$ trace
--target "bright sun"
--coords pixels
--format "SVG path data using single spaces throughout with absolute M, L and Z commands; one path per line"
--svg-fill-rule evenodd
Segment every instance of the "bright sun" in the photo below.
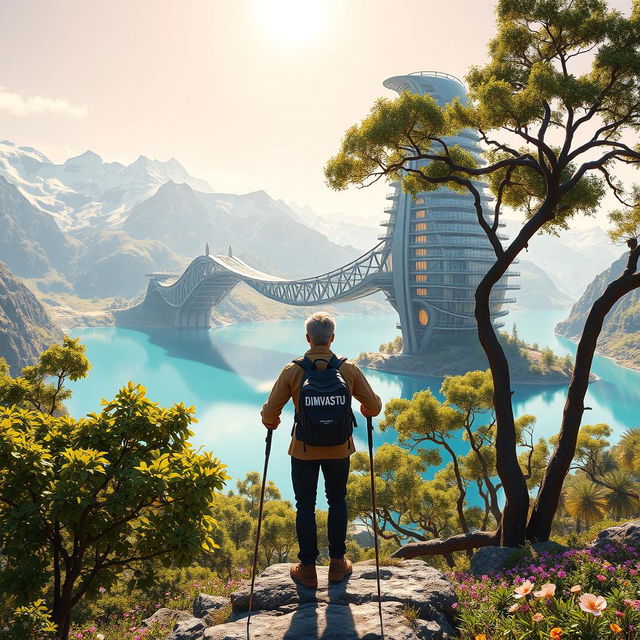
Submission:
M 325 29 L 329 18 L 329 0 L 258 0 L 258 17 L 269 37 L 282 44 L 297 45 L 310 41 Z

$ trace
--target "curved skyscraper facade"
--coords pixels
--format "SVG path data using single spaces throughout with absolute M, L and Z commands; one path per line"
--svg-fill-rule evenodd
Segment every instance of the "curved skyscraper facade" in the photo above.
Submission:
M 393 286 L 388 294 L 389 300 L 399 314 L 405 353 L 414 354 L 425 352 L 432 341 L 440 337 L 450 341 L 468 335 L 477 329 L 474 314 L 476 286 L 496 258 L 488 239 L 479 224 L 471 194 L 461 194 L 445 188 L 419 194 L 414 198 L 403 192 L 398 184 L 392 184 L 393 191 L 386 195 L 391 204 L 384 210 L 390 215 L 382 223 L 388 230 L 383 236 L 387 241 L 391 259 Z M 386 79 L 383 85 L 398 92 L 410 91 L 422 95 L 430 93 L 442 106 L 457 97 L 464 102 L 466 98 L 465 86 L 456 78 L 441 72 L 417 72 Z M 496 326 L 503 326 L 498 319 L 508 313 L 502 306 L 515 300 L 507 295 L 509 290 L 519 288 L 508 281 L 518 273 L 509 272 L 494 288 L 491 300 L 491 310 Z M 457 144 L 478 157 L 481 152 L 478 133 L 472 130 L 464 130 L 457 136 L 445 139 L 449 145 Z M 493 219 L 492 207 L 485 206 L 485 217 L 490 223 Z M 479 184 L 483 202 L 489 205 L 491 198 Z

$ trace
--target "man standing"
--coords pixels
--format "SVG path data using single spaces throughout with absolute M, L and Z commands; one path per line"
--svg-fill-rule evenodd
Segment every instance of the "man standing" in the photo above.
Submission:
M 309 587 L 317 588 L 317 578 L 315 562 L 318 555 L 315 510 L 317 485 L 320 468 L 324 476 L 326 497 L 329 505 L 328 520 L 328 532 L 330 563 L 329 582 L 339 582 L 352 571 L 352 563 L 345 557 L 347 521 L 346 488 L 349 471 L 350 456 L 355 450 L 350 427 L 345 433 L 346 439 L 337 444 L 323 445 L 308 443 L 321 441 L 322 435 L 310 438 L 307 418 L 303 415 L 306 408 L 300 406 L 301 387 L 313 388 L 312 377 L 316 371 L 324 372 L 324 379 L 316 387 L 336 390 L 333 398 L 318 394 L 305 396 L 305 405 L 313 407 L 316 424 L 335 423 L 344 399 L 340 394 L 340 388 L 346 386 L 344 398 L 355 397 L 361 404 L 361 413 L 366 416 L 377 416 L 383 407 L 380 398 L 374 393 L 362 372 L 355 364 L 336 357 L 330 347 L 335 337 L 335 321 L 327 313 L 316 313 L 306 320 L 306 338 L 310 346 L 304 357 L 285 365 L 261 411 L 262 421 L 266 428 L 275 429 L 279 425 L 281 409 L 292 398 L 296 412 L 296 419 L 289 448 L 291 458 L 292 480 L 296 503 L 296 532 L 300 550 L 298 555 L 300 562 L 292 566 L 290 571 L 292 578 Z M 348 419 L 352 420 L 351 407 L 346 407 Z M 316 415 L 325 411 L 325 419 Z M 315 374 L 322 379 L 323 374 Z

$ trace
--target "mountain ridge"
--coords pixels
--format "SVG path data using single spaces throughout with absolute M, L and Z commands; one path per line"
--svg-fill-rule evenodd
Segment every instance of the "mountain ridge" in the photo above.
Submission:
M 605 319 L 597 346 L 597 352 L 612 358 L 621 365 L 640 369 L 640 290 L 636 289 L 625 296 L 615 304 Z M 557 334 L 573 339 L 578 339 L 582 332 L 586 318 L 593 304 L 604 291 L 610 282 L 621 275 L 627 264 L 629 256 L 625 254 L 621 256 L 609 267 L 595 277 L 578 301 L 574 304 L 567 318 L 556 326 L 555 330 Z

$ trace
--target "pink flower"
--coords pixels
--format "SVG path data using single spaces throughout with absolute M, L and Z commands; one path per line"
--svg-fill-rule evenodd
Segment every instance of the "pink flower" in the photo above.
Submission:
M 521 606 L 517 603 L 514 603 L 513 605 L 508 608 L 508 612 L 511 613 L 515 613 L 520 607 Z
M 601 574 L 597 574 L 596 577 L 598 581 L 603 582 L 607 580 L 606 576 L 605 576 Z
M 551 598 L 555 595 L 556 589 L 556 585 L 552 583 L 546 583 L 542 585 L 540 590 L 534 592 L 534 596 L 538 598 Z
M 595 596 L 594 594 L 584 593 L 578 600 L 580 608 L 584 611 L 592 614 L 595 616 L 600 616 L 607 605 L 606 599 L 601 596 Z
M 453 609 L 456 609 L 458 607 L 458 603 L 456 602 L 455 602 L 451 605 Z
M 514 589 L 515 593 L 514 598 L 519 599 L 525 597 L 530 594 L 534 586 L 532 582 L 527 579 L 523 584 L 519 586 Z
M 538 622 L 542 621 L 544 618 L 543 614 L 537 613 L 532 616 L 533 621 Z
M 573 593 L 577 593 L 581 591 L 581 585 L 575 585 L 570 588 L 570 592 Z

